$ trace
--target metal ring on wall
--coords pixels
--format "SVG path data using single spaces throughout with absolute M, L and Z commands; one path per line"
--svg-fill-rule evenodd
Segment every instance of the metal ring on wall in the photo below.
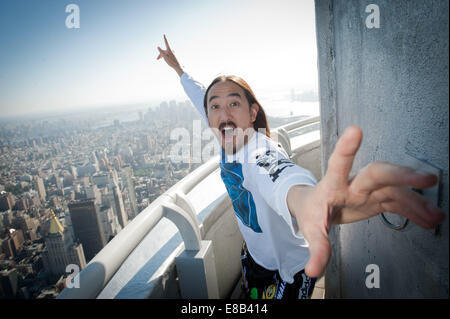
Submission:
M 403 224 L 404 225 L 396 225 L 391 223 L 384 215 L 384 213 L 380 213 L 380 215 L 379 215 L 384 225 L 394 230 L 395 230 L 399 231 L 403 229 L 408 225 L 409 221 L 407 218 Z
M 408 225 L 409 221 L 407 218 L 403 224 L 404 225 L 396 225 L 391 223 L 384 215 L 384 213 L 382 213 L 379 215 L 384 225 L 394 230 L 395 230 L 399 231 L 403 229 Z M 421 189 L 411 188 L 411 190 L 421 195 L 423 195 L 423 191 Z

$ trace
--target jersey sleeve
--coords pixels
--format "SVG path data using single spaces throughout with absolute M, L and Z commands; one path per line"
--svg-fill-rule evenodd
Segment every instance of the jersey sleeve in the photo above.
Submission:
M 290 188 L 295 185 L 304 185 L 315 186 L 317 182 L 313 174 L 308 170 L 299 166 L 292 162 L 284 151 L 280 148 L 271 145 L 271 147 L 260 148 L 249 154 L 249 159 L 252 159 L 248 165 L 249 173 L 251 177 L 253 187 L 256 187 L 269 206 L 282 218 L 283 218 L 290 227 L 294 236 L 303 237 L 300 233 L 295 219 L 292 218 L 287 205 L 287 195 Z
M 201 115 L 204 120 L 208 123 L 208 120 L 204 108 L 204 97 L 206 90 L 204 86 L 200 83 L 196 81 L 187 73 L 183 73 L 180 78 L 181 83 L 187 95 L 197 110 Z

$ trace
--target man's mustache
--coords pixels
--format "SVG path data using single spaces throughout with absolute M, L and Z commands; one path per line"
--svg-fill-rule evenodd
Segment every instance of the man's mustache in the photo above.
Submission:
M 231 126 L 235 128 L 238 126 L 234 123 L 235 122 L 229 121 L 227 122 L 222 122 L 219 126 L 218 128 L 220 132 L 224 127 L 228 126 Z

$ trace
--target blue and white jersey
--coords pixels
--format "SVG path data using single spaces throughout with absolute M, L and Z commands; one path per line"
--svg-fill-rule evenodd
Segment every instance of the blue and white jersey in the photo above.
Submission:
M 287 205 L 287 193 L 292 185 L 316 185 L 316 180 L 312 173 L 290 161 L 289 157 L 279 144 L 265 135 L 254 131 L 248 142 L 234 154 L 227 154 L 222 151 L 222 156 L 220 164 L 222 180 L 232 201 L 238 225 L 251 255 L 256 262 L 263 267 L 270 270 L 278 270 L 283 280 L 292 283 L 294 275 L 305 267 L 309 257 L 308 243 L 300 232 L 295 219 L 291 217 Z M 208 123 L 203 104 L 205 89 L 202 85 L 191 78 L 188 74 L 184 73 L 181 77 L 181 82 L 189 98 Z

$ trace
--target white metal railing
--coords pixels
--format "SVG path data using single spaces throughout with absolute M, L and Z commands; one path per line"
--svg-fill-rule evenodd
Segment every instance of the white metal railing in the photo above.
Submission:
M 79 288 L 64 289 L 57 298 L 95 298 L 129 255 L 153 227 L 160 221 L 162 217 L 170 217 L 166 215 L 168 211 L 170 215 L 175 216 L 171 211 L 175 210 L 189 216 L 187 220 L 197 220 L 192 207 L 188 202 L 185 196 L 196 184 L 218 168 L 218 156 L 216 156 L 181 180 L 153 202 L 137 216 L 99 252 L 79 274 Z M 179 228 L 187 249 L 198 249 L 199 230 L 198 232 L 194 225 L 194 238 L 187 232 Z M 195 219 L 191 218 L 194 214 Z
M 288 132 L 292 131 L 301 127 L 303 127 L 307 125 L 320 122 L 320 116 L 316 116 L 305 119 L 286 124 L 282 126 L 276 128 L 275 131 L 278 130 L 282 129 Z
M 205 178 L 217 169 L 219 164 L 219 156 L 216 156 L 189 174 L 154 201 L 138 215 L 101 250 L 77 276 L 75 280 L 80 287 L 66 288 L 59 294 L 58 299 L 95 299 L 127 258 L 145 237 L 163 217 L 170 219 L 177 227 L 184 241 L 185 251 L 202 252 L 203 256 L 209 256 L 211 249 L 211 245 L 202 239 L 195 211 L 186 196 L 189 192 Z M 320 122 L 319 116 L 287 124 L 273 130 L 273 137 L 279 141 L 291 156 L 289 132 L 313 123 Z M 211 269 L 210 273 L 204 274 L 204 283 L 205 293 L 197 296 L 213 298 L 217 298 L 217 284 L 209 281 L 215 276 L 215 269 Z M 186 274 L 186 270 L 184 271 L 179 268 L 180 285 L 182 285 L 182 273 Z M 182 257 L 180 264 L 186 265 L 186 258 Z M 192 270 L 191 266 L 187 265 L 185 269 Z

